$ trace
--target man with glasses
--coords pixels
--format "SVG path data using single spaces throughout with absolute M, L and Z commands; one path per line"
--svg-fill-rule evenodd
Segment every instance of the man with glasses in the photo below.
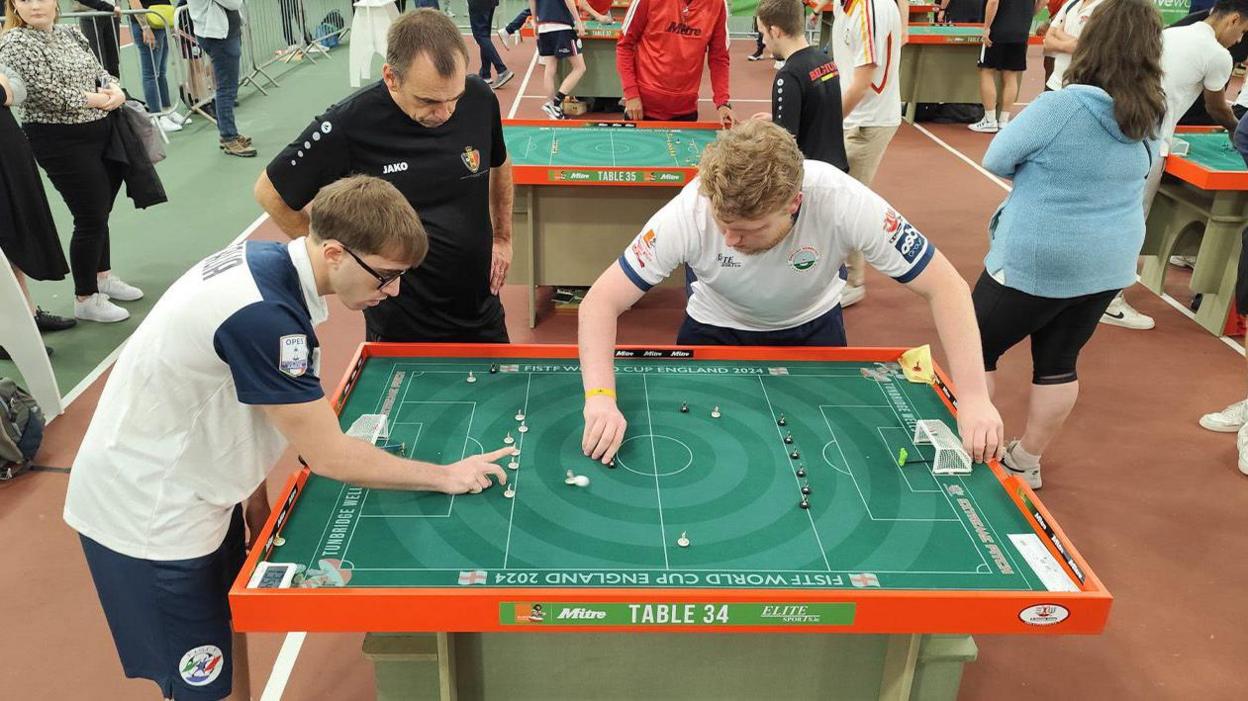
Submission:
M 468 52 L 460 32 L 445 15 L 427 8 L 405 14 L 391 26 L 382 80 L 351 95 L 323 113 L 269 165 L 256 184 L 255 197 L 284 232 L 293 238 L 306 234 L 309 216 L 302 210 L 322 185 L 349 174 L 364 173 L 384 179 L 395 185 L 417 211 L 429 235 L 429 256 L 420 269 L 406 273 L 398 295 L 365 312 L 368 338 L 377 341 L 464 342 L 508 342 L 504 312 L 498 296 L 511 260 L 512 175 L 503 138 L 500 108 L 492 91 L 477 75 L 467 76 Z
M 232 633 L 227 593 L 270 510 L 264 483 L 271 468 L 288 445 L 304 457 L 314 472 L 361 487 L 431 491 L 453 494 L 477 493 L 507 478 L 495 461 L 515 452 L 507 447 L 445 466 L 404 459 L 344 434 L 320 386 L 320 349 L 314 328 L 328 317 L 327 295 L 336 295 L 349 310 L 367 309 L 400 292 L 400 275 L 420 265 L 427 252 L 426 235 L 413 208 L 390 183 L 368 176 L 353 176 L 328 185 L 310 202 L 310 233 L 286 244 L 248 240 L 208 257 L 176 281 L 136 331 L 118 359 L 74 462 L 63 517 L 78 534 L 126 675 L 156 681 L 166 699 L 250 699 L 245 637 Z

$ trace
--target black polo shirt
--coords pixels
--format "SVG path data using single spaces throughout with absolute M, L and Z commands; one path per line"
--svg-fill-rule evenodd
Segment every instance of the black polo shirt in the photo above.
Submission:
M 848 163 L 844 143 L 841 95 L 838 70 L 829 55 L 814 47 L 807 47 L 791 54 L 777 73 L 773 84 L 772 99 L 773 120 L 793 134 L 803 155 L 808 159 L 826 162 L 848 172 Z
M 291 209 L 303 209 L 323 186 L 351 174 L 373 175 L 391 182 L 414 206 L 429 236 L 429 252 L 422 266 L 402 277 L 399 295 L 365 311 L 370 340 L 456 342 L 507 341 L 502 305 L 489 289 L 493 236 L 489 199 L 490 168 L 501 166 L 507 158 L 498 101 L 488 86 L 476 76 L 468 76 L 465 92 L 450 120 L 436 128 L 426 128 L 403 113 L 380 80 L 332 106 L 267 166 L 267 173 L 278 193 Z

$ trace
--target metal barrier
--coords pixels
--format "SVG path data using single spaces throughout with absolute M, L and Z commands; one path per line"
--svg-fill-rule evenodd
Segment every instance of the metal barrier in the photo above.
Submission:
M 118 79 L 127 94 L 144 102 L 154 121 L 162 117 L 178 115 L 178 95 L 173 92 L 174 85 L 180 87 L 186 82 L 183 63 L 174 57 L 171 28 L 150 29 L 150 35 L 145 34 L 139 21 L 140 17 L 160 23 L 164 19 L 153 9 L 136 10 L 124 9 L 116 13 L 92 11 L 61 14 L 57 21 L 74 24 L 83 33 L 100 64 Z M 133 48 L 134 58 L 129 55 Z

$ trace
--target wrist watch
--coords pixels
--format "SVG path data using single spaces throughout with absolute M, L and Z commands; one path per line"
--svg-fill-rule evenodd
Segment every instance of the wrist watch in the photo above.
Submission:
M 732 105 L 731 102 L 725 102 L 721 104 L 716 106 L 717 109 L 726 108 L 732 109 Z

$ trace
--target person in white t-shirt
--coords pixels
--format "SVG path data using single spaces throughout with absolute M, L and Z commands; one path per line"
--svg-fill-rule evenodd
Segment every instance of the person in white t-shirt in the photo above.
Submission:
M 901 123 L 901 107 L 899 69 L 904 24 L 897 3 L 892 0 L 835 0 L 831 3 L 834 14 L 831 51 L 834 61 L 841 71 L 842 107 L 845 147 L 851 176 L 870 188 L 886 149 Z M 855 251 L 846 256 L 848 279 L 842 303 L 846 308 L 865 297 L 865 270 L 862 253 Z
M 1095 10 L 1105 0 L 1076 0 L 1065 5 L 1051 21 L 1044 37 L 1044 51 L 1054 57 L 1054 68 L 1046 84 L 1047 90 L 1058 90 L 1062 88 L 1065 71 L 1069 67 L 1073 53 L 1084 26 Z
M 1154 159 L 1146 183 L 1143 199 L 1143 206 L 1146 218 L 1161 183 L 1169 142 L 1174 136 L 1179 120 L 1202 94 L 1208 113 L 1219 125 L 1228 130 L 1228 142 L 1238 123 L 1225 97 L 1225 90 L 1233 68 L 1233 61 L 1228 48 L 1239 42 L 1248 28 L 1248 0 L 1219 0 L 1205 20 L 1188 25 L 1168 28 L 1163 31 L 1162 85 L 1167 101 L 1166 118 L 1160 129 L 1161 151 Z M 1137 330 L 1151 329 L 1156 323 L 1151 317 L 1133 308 L 1120 291 L 1101 317 L 1101 323 Z
M 73 464 L 63 518 L 78 534 L 126 676 L 155 680 L 167 700 L 249 699 L 246 638 L 232 632 L 227 592 L 270 511 L 264 484 L 268 473 L 289 443 L 316 473 L 366 487 L 474 494 L 507 477 L 494 460 L 515 452 L 509 448 L 468 458 L 447 467 L 403 459 L 344 434 L 321 388 L 320 349 L 315 329 L 328 315 L 326 295 L 335 294 L 348 309 L 361 310 L 398 293 L 401 274 L 423 262 L 428 249 L 425 231 L 407 200 L 392 184 L 371 176 L 353 176 L 323 187 L 310 204 L 310 234 L 287 243 L 252 241 L 234 245 L 201 261 L 172 285 L 137 330 L 118 358 Z
M 792 135 L 776 123 L 752 119 L 725 132 L 703 151 L 698 177 L 652 217 L 623 255 L 598 278 L 580 306 L 578 338 L 585 393 L 583 453 L 608 464 L 622 444 L 627 424 L 616 403 L 613 358 L 619 316 L 683 264 L 693 277 L 685 318 L 675 341 L 681 345 L 771 345 L 844 346 L 846 342 L 841 313 L 844 258 L 859 249 L 876 269 L 902 283 L 927 301 L 959 388 L 958 426 L 966 449 L 977 461 L 998 455 L 1002 442 L 1002 420 L 988 397 L 978 331 L 967 284 L 932 244 L 879 196 L 832 165 L 804 159 Z

